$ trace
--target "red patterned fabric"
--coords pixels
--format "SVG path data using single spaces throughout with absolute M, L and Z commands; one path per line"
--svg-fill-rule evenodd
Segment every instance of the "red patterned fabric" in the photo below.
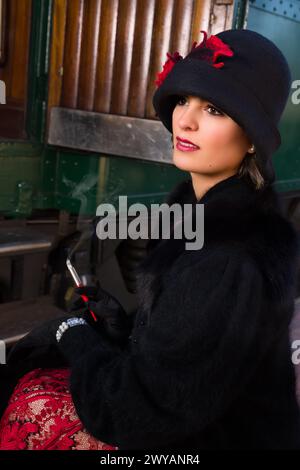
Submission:
M 0 423 L 0 450 L 118 450 L 118 447 L 99 441 L 86 431 L 76 412 L 68 386 L 70 369 L 35 369 L 22 377 L 15 388 Z

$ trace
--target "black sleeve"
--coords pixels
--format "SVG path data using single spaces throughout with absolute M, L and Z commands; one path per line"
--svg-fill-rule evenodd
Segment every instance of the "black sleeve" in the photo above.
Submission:
M 207 262 L 199 262 L 182 270 L 178 277 L 160 297 L 152 312 L 150 325 L 142 331 L 132 331 L 138 341 L 122 352 L 115 350 L 104 340 L 100 343 L 96 339 L 94 332 L 87 327 L 75 327 L 66 331 L 59 345 L 71 364 L 71 391 L 78 414 L 90 433 L 102 441 L 118 446 L 123 449 L 139 449 L 166 446 L 201 431 L 224 413 L 251 375 L 251 368 L 256 368 L 266 344 L 259 339 L 263 282 L 262 276 L 252 260 L 223 254 L 210 256 Z

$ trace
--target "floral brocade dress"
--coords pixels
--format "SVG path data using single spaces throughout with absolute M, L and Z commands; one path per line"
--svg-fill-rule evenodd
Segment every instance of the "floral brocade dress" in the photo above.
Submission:
M 0 450 L 118 450 L 118 447 L 100 441 L 89 434 L 80 420 L 76 412 L 69 388 L 69 382 L 70 370 L 66 368 L 58 369 L 36 369 L 29 372 L 20 379 L 15 388 L 0 422 Z

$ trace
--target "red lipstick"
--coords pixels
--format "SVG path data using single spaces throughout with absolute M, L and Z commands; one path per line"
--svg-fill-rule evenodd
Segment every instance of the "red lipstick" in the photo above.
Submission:
M 200 149 L 200 147 L 196 145 L 187 139 L 181 138 L 177 136 L 176 138 L 177 140 L 176 148 L 181 151 L 195 151 Z

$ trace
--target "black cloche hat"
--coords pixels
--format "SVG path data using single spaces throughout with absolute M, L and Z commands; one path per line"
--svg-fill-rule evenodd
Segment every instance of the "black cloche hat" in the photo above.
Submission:
M 287 62 L 282 52 L 271 40 L 256 32 L 245 29 L 233 29 L 224 31 L 208 39 L 205 30 L 203 41 L 198 45 L 194 42 L 191 50 L 184 59 L 177 51 L 172 55 L 167 53 L 168 59 L 165 63 L 155 82 L 157 88 L 153 96 L 153 105 L 157 115 L 168 130 L 172 133 L 172 114 L 179 96 L 188 95 L 199 96 L 211 102 L 234 120 L 243 128 L 255 147 L 257 161 L 264 177 L 271 183 L 275 180 L 275 174 L 271 158 L 273 153 L 281 145 L 281 138 L 278 128 L 278 123 L 286 105 L 291 85 L 291 73 Z

